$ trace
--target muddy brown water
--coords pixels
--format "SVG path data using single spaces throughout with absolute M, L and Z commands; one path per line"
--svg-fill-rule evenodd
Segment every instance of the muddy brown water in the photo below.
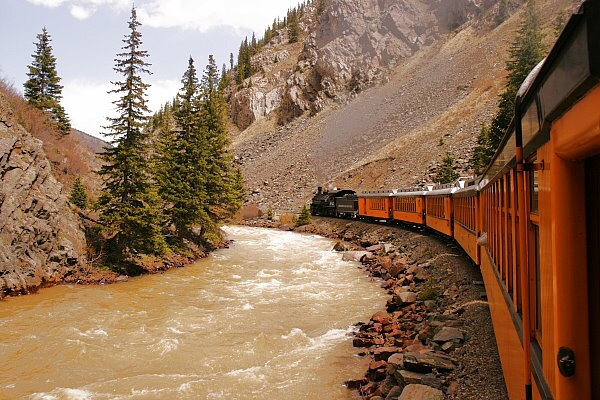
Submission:
M 93 287 L 61 286 L 43 290 L 34 295 L 8 299 L 0 303 L 0 399 L 345 399 L 354 397 L 342 384 L 345 380 L 364 374 L 364 366 L 356 356 L 349 333 L 354 322 L 367 319 L 385 300 L 385 293 L 352 262 L 342 261 L 340 254 L 331 251 L 333 241 L 321 237 L 257 228 L 231 226 L 224 228 L 234 244 L 190 266 L 158 275 L 142 277 L 120 284 Z

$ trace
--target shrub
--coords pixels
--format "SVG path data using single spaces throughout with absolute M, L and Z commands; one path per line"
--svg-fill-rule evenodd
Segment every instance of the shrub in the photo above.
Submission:
M 439 291 L 439 287 L 436 286 L 434 280 L 430 278 L 423 286 L 417 297 L 419 301 L 435 300 L 440 295 Z

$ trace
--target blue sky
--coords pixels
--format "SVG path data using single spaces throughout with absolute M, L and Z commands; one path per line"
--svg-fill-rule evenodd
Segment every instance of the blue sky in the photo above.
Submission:
M 110 81 L 118 79 L 112 70 L 114 57 L 122 45 L 121 40 L 127 32 L 127 22 L 132 4 L 131 0 L 0 0 L 0 15 L 2 19 L 0 26 L 0 76 L 14 83 L 15 88 L 22 91 L 36 36 L 45 25 L 51 35 L 58 72 L 62 79 L 63 89 L 63 104 L 70 116 L 74 127 L 98 136 L 108 116 L 112 114 L 111 96 L 106 93 L 111 87 Z M 276 16 L 284 16 L 288 8 L 297 5 L 298 0 L 137 0 L 135 3 L 142 26 L 144 49 L 149 51 L 152 76 L 145 78 L 152 86 L 149 91 L 150 108 L 155 109 L 174 96 L 179 87 L 180 78 L 187 65 L 187 59 L 190 55 L 195 59 L 197 68 L 203 70 L 209 54 L 214 54 L 220 67 L 225 61 L 229 65 L 229 52 L 236 54 L 242 39 L 256 31 L 259 37 Z

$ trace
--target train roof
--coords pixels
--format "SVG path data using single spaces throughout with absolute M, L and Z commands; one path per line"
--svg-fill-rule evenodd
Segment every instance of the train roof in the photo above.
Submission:
M 397 192 L 397 190 L 380 190 L 376 191 L 366 191 L 359 194 L 359 197 L 389 197 L 394 196 Z

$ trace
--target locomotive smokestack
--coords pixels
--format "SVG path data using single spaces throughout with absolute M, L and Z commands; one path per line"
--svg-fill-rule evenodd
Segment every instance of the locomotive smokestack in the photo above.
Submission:
M 317 191 L 318 189 L 318 192 L 316 193 L 321 194 L 322 194 L 322 190 L 323 188 L 322 187 L 318 187 Z

